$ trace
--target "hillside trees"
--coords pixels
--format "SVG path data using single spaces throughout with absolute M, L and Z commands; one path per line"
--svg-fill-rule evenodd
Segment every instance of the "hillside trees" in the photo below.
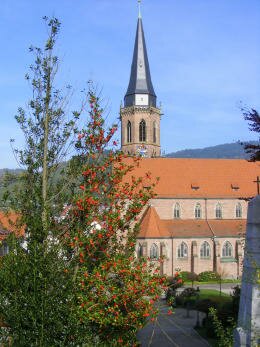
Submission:
M 9 254 L 1 259 L 0 272 L 0 316 L 7 326 L 7 330 L 0 330 L 3 339 L 10 337 L 14 346 L 53 346 L 70 345 L 70 336 L 78 330 L 71 317 L 72 287 L 72 280 L 65 274 L 66 262 L 61 237 L 63 233 L 57 226 L 57 218 L 61 213 L 64 202 L 68 197 L 64 195 L 64 187 L 68 188 L 71 179 L 65 169 L 62 175 L 56 175 L 60 170 L 60 162 L 66 158 L 68 146 L 71 141 L 71 135 L 76 131 L 75 124 L 79 116 L 79 112 L 75 112 L 70 116 L 66 113 L 67 97 L 70 91 L 64 97 L 55 85 L 55 79 L 58 69 L 59 61 L 54 51 L 60 24 L 56 18 L 50 18 L 44 17 L 48 31 L 48 37 L 43 48 L 31 47 L 30 51 L 35 55 L 35 61 L 30 67 L 30 72 L 26 77 L 31 86 L 32 96 L 27 109 L 19 108 L 16 119 L 24 135 L 25 141 L 25 147 L 20 150 L 15 150 L 18 162 L 26 170 L 21 174 L 18 191 L 8 198 L 12 207 L 20 216 L 17 228 L 25 227 L 25 241 L 11 235 L 9 241 Z

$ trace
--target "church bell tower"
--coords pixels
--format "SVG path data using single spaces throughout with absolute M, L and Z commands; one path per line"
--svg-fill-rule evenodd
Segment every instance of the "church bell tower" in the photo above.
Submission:
M 139 4 L 139 11 L 134 50 L 129 85 L 124 100 L 124 106 L 120 108 L 121 130 L 121 141 L 122 151 L 129 154 L 139 154 L 144 157 L 156 157 L 160 156 L 160 122 L 161 112 L 156 103 L 156 95 L 152 83 L 144 34 L 140 8 L 140 0 L 138 0 Z

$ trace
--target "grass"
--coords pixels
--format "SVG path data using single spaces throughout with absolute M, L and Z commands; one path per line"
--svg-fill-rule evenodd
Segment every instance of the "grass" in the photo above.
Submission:
M 200 281 L 202 282 L 197 281 L 193 281 L 193 285 L 197 285 L 210 284 L 219 284 L 219 281 L 215 280 L 211 280 L 211 281 L 204 282 Z M 234 284 L 240 284 L 241 282 L 241 280 L 224 279 L 220 282 L 223 284 L 223 283 Z M 192 281 L 186 281 L 185 280 L 184 285 L 192 285 Z

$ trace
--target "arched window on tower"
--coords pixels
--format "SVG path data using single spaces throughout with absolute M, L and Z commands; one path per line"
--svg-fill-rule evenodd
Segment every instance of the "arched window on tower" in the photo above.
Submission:
M 153 143 L 156 143 L 157 142 L 156 131 L 156 123 L 154 120 L 153 125 Z
M 180 219 L 181 215 L 180 204 L 178 203 L 176 203 L 174 207 L 174 218 L 178 219 L 179 217 Z
M 218 219 L 222 219 L 223 216 L 222 211 L 222 207 L 220 203 L 219 202 L 216 206 L 216 211 L 215 209 L 216 214 L 216 218 Z
M 228 241 L 226 241 L 223 246 L 222 251 L 222 257 L 232 257 L 233 255 L 233 248 L 230 242 Z
M 184 242 L 182 242 L 178 247 L 178 258 L 187 258 L 188 256 L 188 248 L 186 243 Z
M 159 251 L 158 246 L 154 243 L 153 243 L 150 249 L 150 257 L 152 260 L 159 259 Z
M 200 258 L 209 258 L 210 256 L 210 246 L 208 242 L 206 241 L 204 241 L 201 246 L 200 251 Z
M 202 215 L 201 211 L 201 207 L 200 203 L 197 203 L 195 207 L 195 217 L 196 219 L 200 219 Z
M 127 124 L 127 142 L 130 143 L 132 142 L 132 126 L 130 121 L 128 121 Z
M 142 119 L 140 123 L 139 124 L 139 141 L 141 142 L 145 142 L 146 140 L 146 122 Z
M 237 203 L 236 208 L 236 218 L 242 218 L 242 208 L 241 203 Z

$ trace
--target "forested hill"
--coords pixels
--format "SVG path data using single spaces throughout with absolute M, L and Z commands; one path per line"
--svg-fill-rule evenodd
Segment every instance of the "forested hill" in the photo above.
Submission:
M 194 149 L 188 149 L 182 150 L 165 155 L 166 157 L 175 158 L 216 158 L 237 159 L 241 159 L 248 158 L 248 156 L 245 152 L 243 146 L 240 142 L 236 142 L 234 143 L 228 143 L 209 147 Z M 249 143 L 253 143 L 255 142 L 251 142 Z

